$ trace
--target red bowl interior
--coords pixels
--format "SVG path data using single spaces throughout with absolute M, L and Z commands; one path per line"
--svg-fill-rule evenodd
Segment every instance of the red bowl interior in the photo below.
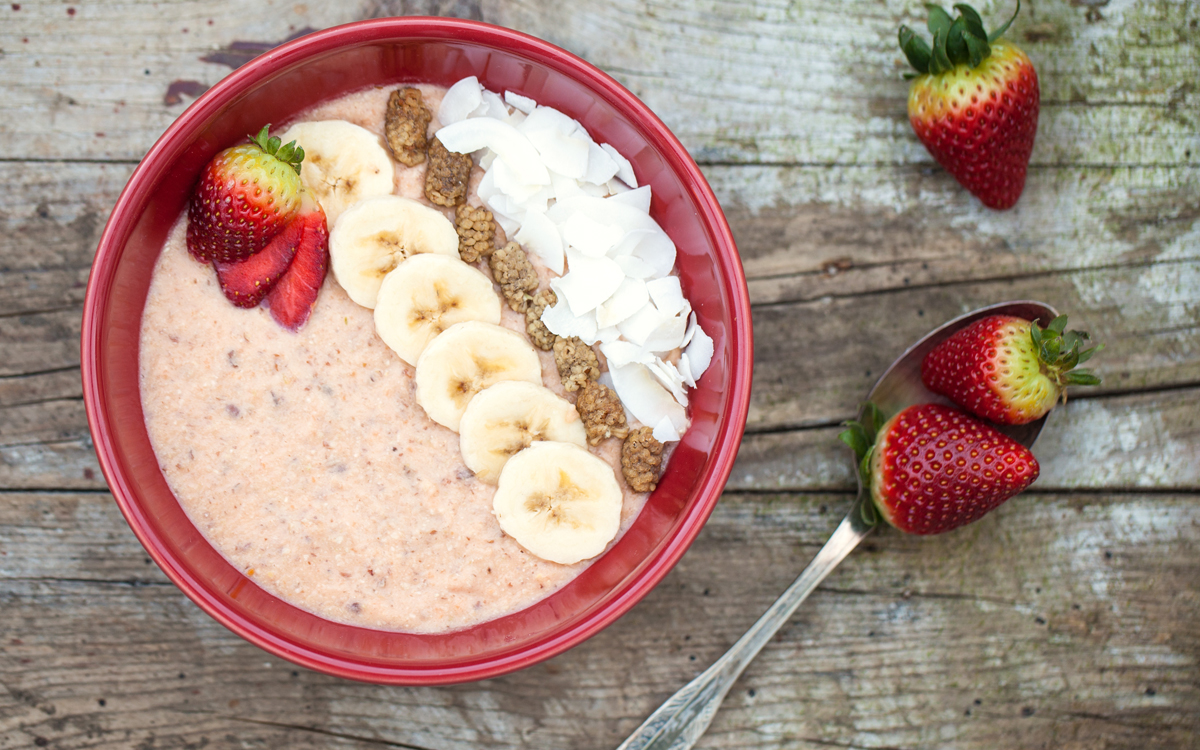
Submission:
M 401 18 L 358 23 L 312 34 L 264 54 L 214 86 L 173 123 L 140 164 L 119 199 L 101 239 L 87 289 L 82 336 L 82 370 L 89 423 L 105 477 L 129 524 L 155 561 L 192 600 L 235 633 L 273 653 L 307 667 L 345 677 L 381 683 L 436 684 L 482 679 L 528 666 L 581 642 L 618 618 L 659 582 L 692 543 L 718 500 L 734 461 L 748 410 L 752 356 L 749 299 L 734 240 L 714 195 L 685 149 L 654 114 L 614 80 L 581 59 L 540 40 L 500 27 L 451 19 Z M 448 85 L 470 74 L 494 91 L 512 90 L 559 109 L 581 121 L 598 141 L 609 142 L 632 161 L 640 183 L 652 185 L 654 216 L 678 245 L 678 271 L 702 326 L 715 340 L 715 356 L 691 398 L 692 426 L 675 450 L 657 491 L 622 540 L 567 586 L 526 610 L 464 630 L 438 635 L 417 635 L 367 629 L 328 621 L 284 602 L 264 591 L 224 560 L 192 525 L 164 480 L 146 433 L 139 392 L 137 359 L 141 316 L 156 258 L 201 169 L 213 155 L 269 122 L 281 123 L 314 104 L 369 85 L 416 81 Z

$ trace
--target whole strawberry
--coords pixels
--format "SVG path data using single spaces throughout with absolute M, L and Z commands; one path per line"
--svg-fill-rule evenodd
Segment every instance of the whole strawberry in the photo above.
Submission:
M 977 12 L 967 4 L 955 4 L 959 16 L 953 19 L 940 7 L 929 5 L 928 27 L 933 36 L 932 48 L 905 25 L 899 28 L 899 44 L 918 74 L 909 86 L 908 113 L 912 127 L 931 155 L 984 205 L 997 210 L 1013 207 L 1023 190 L 1036 131 L 1040 97 L 1037 74 L 1027 55 L 1010 42 L 998 41 L 1017 14 L 997 30 L 988 35 Z
M 1028 487 L 1039 475 L 1039 464 L 1028 449 L 1002 433 L 953 408 L 932 404 L 909 406 L 885 422 L 873 436 L 859 423 L 850 423 L 852 428 L 840 436 L 861 455 L 862 480 L 868 485 L 873 504 L 887 522 L 903 532 L 923 535 L 941 533 L 973 522 Z
M 300 166 L 305 152 L 293 142 L 282 146 L 279 138 L 268 136 L 269 124 L 247 143 L 220 151 L 206 166 L 193 193 L 188 212 L 187 247 L 192 256 L 203 262 L 218 261 L 228 263 L 244 260 L 260 250 L 292 220 L 300 205 Z
M 969 412 L 1001 424 L 1023 424 L 1042 418 L 1061 399 L 1065 401 L 1067 385 L 1099 385 L 1100 379 L 1089 371 L 1074 368 L 1092 357 L 1103 346 L 1083 348 L 1089 340 L 1087 332 L 1066 331 L 1067 316 L 1058 316 L 1044 330 L 1036 323 L 1015 316 L 993 315 L 984 318 L 957 332 L 933 349 L 922 362 L 922 380 L 931 391 L 944 395 Z

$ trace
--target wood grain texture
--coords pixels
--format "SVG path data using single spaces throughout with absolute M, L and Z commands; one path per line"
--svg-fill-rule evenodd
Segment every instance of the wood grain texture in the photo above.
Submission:
M 509 747 L 610 748 L 674 688 L 718 656 L 790 580 L 832 529 L 849 495 L 728 494 L 683 563 L 626 618 L 582 646 L 532 669 L 487 682 L 440 689 L 385 688 L 352 683 L 297 669 L 246 644 L 201 614 L 147 560 L 108 497 L 102 494 L 32 493 L 0 506 L 5 584 L 0 620 L 6 697 L 0 696 L 0 733 L 19 748 L 42 736 L 58 747 L 243 747 L 249 744 L 358 747 L 376 743 L 425 748 Z M 833 574 L 741 679 L 702 747 L 1132 747 L 1149 731 L 1163 748 L 1190 748 L 1200 693 L 1191 677 L 1200 640 L 1192 624 L 1200 613 L 1200 573 L 1193 534 L 1200 512 L 1189 495 L 1024 495 L 973 527 L 927 540 L 885 531 L 872 538 Z
M 918 0 L 739 0 L 555 3 L 544 0 L 359 0 L 349 3 L 122 0 L 88 5 L 38 0 L 0 6 L 0 322 L 0 748 L 610 748 L 732 643 L 812 557 L 850 504 L 855 480 L 837 430 L 884 367 L 925 331 L 967 310 L 1004 299 L 1035 298 L 1053 303 L 1108 346 L 1096 363 L 1106 383 L 1054 412 L 1035 449 L 1043 472 L 1034 488 L 976 524 L 935 539 L 877 532 L 839 567 L 747 671 L 699 745 L 704 748 L 1037 750 L 1191 749 L 1200 735 L 1200 143 L 1200 6 L 1171 0 L 1027 1 L 1009 36 L 1025 48 L 1039 70 L 1043 105 L 1027 189 L 1014 211 L 989 212 L 937 167 L 909 131 L 895 28 L 925 16 Z M 295 35 L 363 18 L 408 14 L 452 15 L 506 25 L 556 43 L 604 69 L 648 103 L 696 158 L 730 218 L 753 297 L 756 360 L 749 428 L 724 497 L 696 544 L 660 586 L 621 620 L 588 642 L 544 664 L 494 680 L 438 689 L 383 688 L 331 678 L 268 656 L 206 617 L 150 562 L 107 493 L 88 435 L 79 379 L 79 324 L 88 269 L 106 218 L 137 162 L 192 100 L 254 54 Z M 998 0 L 977 5 L 992 26 L 1012 9 Z

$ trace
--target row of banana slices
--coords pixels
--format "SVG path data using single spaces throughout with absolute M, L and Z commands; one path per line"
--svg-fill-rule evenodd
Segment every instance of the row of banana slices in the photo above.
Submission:
M 332 227 L 329 240 L 332 274 L 354 302 L 373 311 L 377 334 L 399 357 L 416 368 L 416 400 L 432 420 L 460 434 L 460 447 L 465 464 L 483 481 L 498 485 L 492 507 L 502 529 L 539 558 L 568 565 L 600 554 L 619 530 L 623 493 L 611 466 L 587 450 L 584 425 L 574 406 L 543 386 L 539 354 L 524 336 L 501 325 L 501 300 L 488 276 L 459 258 L 457 231 L 442 212 L 393 193 L 393 162 L 375 134 L 345 121 L 315 121 L 296 124 L 281 136 L 285 143 L 294 139 L 306 150 L 300 179 L 323 206 Z

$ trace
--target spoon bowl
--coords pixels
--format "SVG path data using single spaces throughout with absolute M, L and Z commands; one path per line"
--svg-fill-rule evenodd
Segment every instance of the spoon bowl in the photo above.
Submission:
M 871 512 L 869 492 L 862 482 L 861 472 L 856 471 L 859 487 L 855 502 L 830 538 L 802 573 L 745 634 L 718 661 L 672 696 L 641 725 L 617 750 L 689 750 L 706 730 L 723 699 L 744 669 L 815 588 L 877 525 L 877 513 Z M 1012 301 L 980 308 L 952 320 L 932 331 L 906 350 L 881 376 L 869 392 L 867 399 L 888 417 L 914 404 L 939 403 L 954 406 L 949 400 L 928 390 L 921 379 L 921 365 L 927 354 L 949 337 L 978 320 L 991 315 L 1012 315 L 1046 323 L 1059 315 L 1051 305 L 1033 301 Z M 1029 449 L 1035 442 L 1045 422 L 1044 417 L 1024 425 L 992 425 Z

